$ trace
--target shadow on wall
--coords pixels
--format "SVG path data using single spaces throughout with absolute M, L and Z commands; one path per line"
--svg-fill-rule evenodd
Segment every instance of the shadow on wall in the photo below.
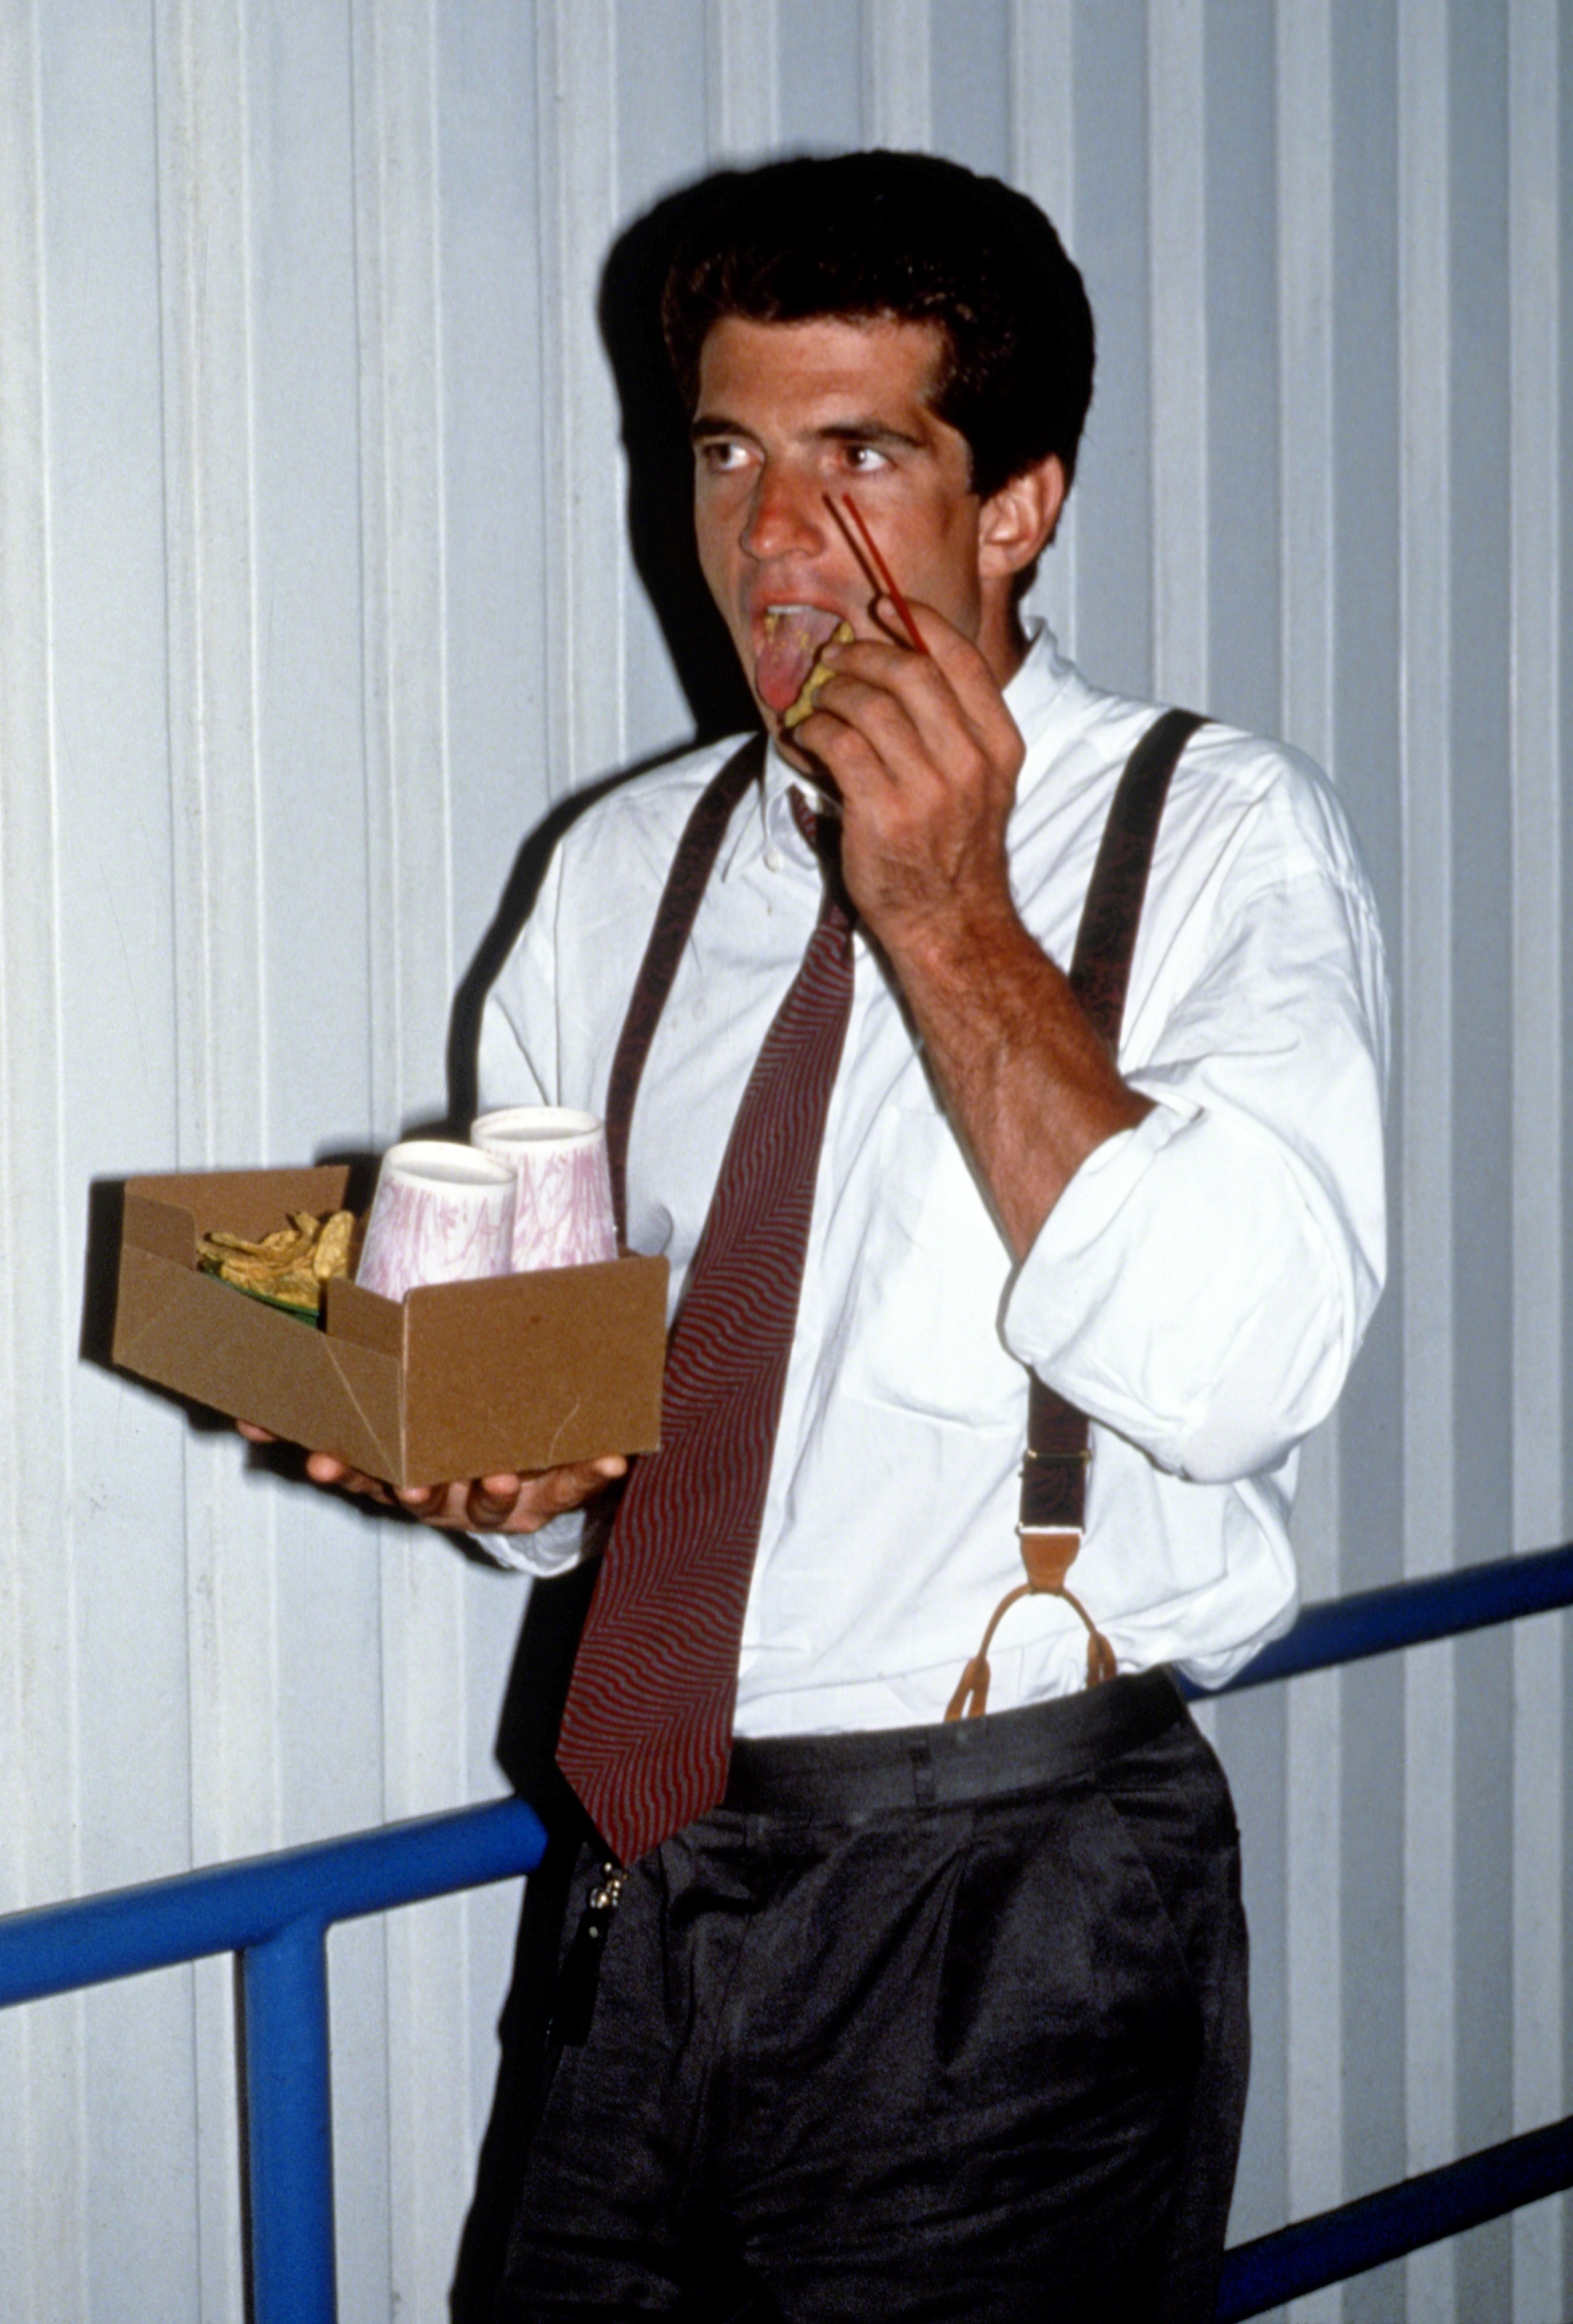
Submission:
M 604 268 L 597 312 L 617 390 L 629 477 L 627 519 L 634 561 L 660 624 L 694 721 L 687 739 L 619 770 L 554 807 L 520 848 L 491 924 L 458 985 L 450 1015 L 446 1061 L 447 1110 L 441 1118 L 407 1123 L 403 1134 L 466 1138 L 477 1109 L 477 1049 L 483 1001 L 533 903 L 554 845 L 584 807 L 632 776 L 706 740 L 749 727 L 754 710 L 726 630 L 708 595 L 693 543 L 688 423 L 660 335 L 660 301 L 669 255 L 694 205 L 726 180 L 707 178 L 664 198 L 617 236 Z M 82 1360 L 110 1370 L 124 1182 L 106 1180 L 90 1188 L 79 1344 Z M 335 1146 L 312 1158 L 356 1166 L 358 1207 L 365 1207 L 375 1173 L 377 1156 Z M 251 1454 L 252 1463 L 298 1472 L 301 1456 L 282 1448 Z M 179 1398 L 197 1428 L 230 1427 L 188 1399 Z M 143 1382 L 144 1393 L 169 1396 Z
M 694 545 L 689 420 L 666 355 L 660 321 L 661 297 L 671 254 L 696 208 L 710 206 L 733 176 L 722 172 L 668 196 L 619 235 L 604 270 L 598 308 L 601 331 L 619 396 L 628 478 L 628 525 L 632 553 L 695 720 L 697 739 L 710 740 L 755 724 L 756 713 L 726 631 L 709 597 Z
M 754 726 L 757 715 L 725 627 L 709 597 L 694 549 L 688 420 L 666 357 L 660 325 L 660 300 L 670 255 L 697 201 L 709 199 L 726 179 L 709 176 L 665 198 L 618 235 L 604 268 L 598 306 L 600 327 L 617 389 L 628 476 L 627 518 L 632 553 L 694 719 L 693 733 L 679 746 L 643 759 L 557 805 L 521 848 L 495 919 L 456 995 L 448 1057 L 451 1119 L 467 1125 L 477 1105 L 476 1053 L 482 1002 L 533 902 L 554 845 L 583 807 L 624 780 L 694 745 Z M 554 1836 L 546 1861 L 532 1878 L 512 1987 L 500 2028 L 501 2061 L 491 2116 L 449 2302 L 453 2324 L 489 2316 L 514 2196 L 522 2147 L 539 2097 L 545 2017 L 582 1815 L 554 1765 L 555 1735 L 597 1568 L 593 1559 L 531 1591 L 501 1716 L 495 1755 L 510 1783 L 539 1808 Z
M 617 391 L 628 478 L 627 522 L 634 563 L 656 616 L 694 722 L 692 733 L 680 743 L 640 760 L 557 805 L 522 846 L 490 927 L 457 991 L 447 1052 L 449 1120 L 453 1133 L 463 1135 L 477 1108 L 476 1055 L 482 1003 L 533 902 L 552 849 L 579 811 L 616 784 L 700 742 L 745 730 L 756 722 L 756 712 L 730 641 L 703 580 L 693 540 L 688 420 L 666 355 L 660 324 L 661 294 L 671 254 L 694 209 L 728 182 L 726 174 L 706 177 L 665 197 L 617 236 L 604 268 L 597 306 L 599 327 Z
M 492 923 L 458 987 L 450 1017 L 447 1056 L 447 1112 L 440 1119 L 410 1123 L 403 1134 L 466 1138 L 477 1108 L 477 1047 L 484 1000 L 533 903 L 552 850 L 565 830 L 587 806 L 623 781 L 701 742 L 753 725 L 755 711 L 729 640 L 703 581 L 693 540 L 688 420 L 666 355 L 660 323 L 661 296 L 669 258 L 697 205 L 712 200 L 734 173 L 707 176 L 666 196 L 619 234 L 605 263 L 597 306 L 599 326 L 618 393 L 628 475 L 627 522 L 634 562 L 655 613 L 694 721 L 690 736 L 606 777 L 555 806 L 520 848 Z M 78 1347 L 82 1361 L 110 1370 L 125 1181 L 98 1181 L 90 1187 Z M 368 1202 L 378 1158 L 374 1153 L 344 1151 L 337 1145 L 312 1158 L 355 1167 L 357 1207 Z M 229 1429 L 230 1423 L 178 1397 L 198 1429 Z M 274 1454 L 252 1452 L 253 1463 L 297 1470 L 300 1458 L 281 1447 Z M 143 1392 L 166 1397 L 171 1393 L 138 1382 Z M 503 1747 L 504 1765 L 518 1756 Z

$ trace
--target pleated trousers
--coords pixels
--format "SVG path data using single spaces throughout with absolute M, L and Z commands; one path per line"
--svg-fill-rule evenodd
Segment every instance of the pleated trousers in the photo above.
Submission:
M 1210 2324 L 1243 2116 L 1247 2065 L 1246 1952 L 1235 1822 L 1224 1775 L 1164 1672 L 957 1727 L 738 1745 L 727 1799 L 632 1868 L 606 1942 L 588 2039 L 562 2051 L 547 2091 L 510 2240 L 499 2319 L 626 2318 L 979 2324 Z M 587 1850 L 576 1886 L 581 1896 L 597 1867 Z

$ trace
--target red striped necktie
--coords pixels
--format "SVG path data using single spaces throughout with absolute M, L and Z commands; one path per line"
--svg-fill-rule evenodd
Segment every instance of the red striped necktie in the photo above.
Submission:
M 851 927 L 833 876 L 802 962 L 763 1042 L 739 1107 L 667 1356 L 661 1451 L 637 1462 L 622 1499 L 580 1643 L 557 1747 L 559 1764 L 608 1847 L 627 1865 L 720 1799 L 726 1780 L 741 1637 L 800 1296 L 817 1168 L 829 1098 L 848 1024 L 853 979 Z

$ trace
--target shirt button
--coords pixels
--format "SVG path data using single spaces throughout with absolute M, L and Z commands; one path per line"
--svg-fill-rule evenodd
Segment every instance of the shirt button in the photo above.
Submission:
M 773 873 L 782 870 L 783 857 L 781 851 L 775 844 L 772 844 L 765 848 L 763 858 L 764 865 Z

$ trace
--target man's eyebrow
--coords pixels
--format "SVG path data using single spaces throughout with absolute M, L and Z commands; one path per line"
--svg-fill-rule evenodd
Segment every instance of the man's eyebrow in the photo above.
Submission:
M 831 423 L 814 430 L 815 435 L 824 440 L 839 443 L 864 445 L 875 448 L 925 449 L 926 440 L 923 437 L 898 428 L 889 422 L 870 419 Z
M 927 438 L 872 417 L 828 423 L 810 431 L 812 438 L 828 443 L 865 446 L 876 449 L 906 449 L 917 451 L 926 448 Z M 690 422 L 689 438 L 696 444 L 723 437 L 754 439 L 753 429 L 721 414 L 699 413 Z

